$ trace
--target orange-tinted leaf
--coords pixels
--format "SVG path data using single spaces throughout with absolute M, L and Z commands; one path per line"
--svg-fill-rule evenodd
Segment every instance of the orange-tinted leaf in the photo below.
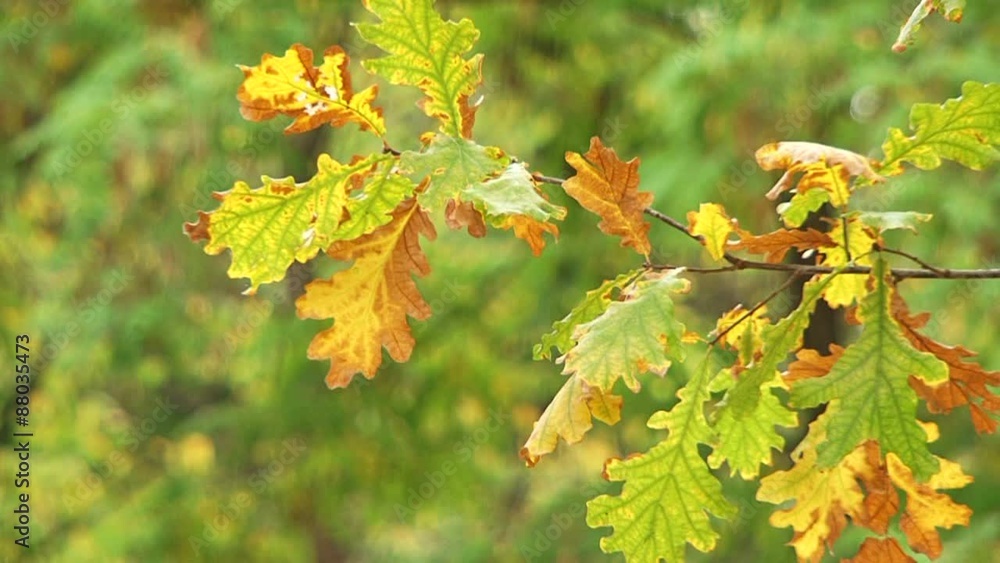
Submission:
M 558 226 L 552 223 L 540 221 L 526 215 L 508 215 L 501 220 L 496 226 L 503 229 L 513 229 L 515 236 L 527 242 L 531 248 L 534 255 L 539 256 L 545 248 L 546 243 L 543 237 L 544 233 L 550 233 L 553 237 L 558 238 L 559 232 Z
M 447 204 L 445 212 L 446 223 L 451 229 L 459 230 L 463 228 L 467 228 L 470 235 L 477 238 L 485 237 L 487 231 L 485 222 L 482 213 L 475 209 L 474 205 L 470 202 L 450 199 Z
M 818 351 L 810 349 L 801 349 L 796 356 L 796 360 L 789 365 L 787 371 L 784 375 L 786 382 L 791 383 L 797 380 L 826 376 L 844 352 L 844 348 L 832 343 L 829 347 L 831 354 L 827 356 L 821 356 Z
M 911 470 L 890 452 L 886 457 L 889 475 L 894 483 L 906 493 L 906 509 L 900 521 L 900 526 L 907 538 L 908 543 L 916 550 L 936 559 L 941 553 L 942 545 L 937 528 L 950 528 L 955 525 L 967 526 L 972 512 L 968 506 L 956 503 L 948 495 L 938 492 L 937 489 L 961 488 L 972 481 L 971 477 L 964 474 L 958 464 L 946 459 L 940 459 L 941 471 L 934 475 L 928 483 L 917 483 Z
M 198 220 L 194 222 L 186 222 L 183 226 L 184 231 L 189 237 L 192 242 L 197 242 L 211 239 L 209 229 L 211 218 L 211 213 L 202 211 L 198 211 Z M 216 195 L 216 199 L 220 198 Z
M 793 468 L 775 472 L 761 480 L 757 495 L 758 500 L 779 505 L 793 499 L 795 504 L 774 510 L 769 520 L 774 527 L 792 527 L 795 532 L 790 544 L 794 547 L 799 561 L 820 562 L 826 547 L 832 547 L 847 526 L 848 516 L 856 520 L 864 514 L 864 495 L 856 479 L 859 473 L 868 471 L 867 458 L 864 444 L 858 447 L 832 467 L 824 468 L 817 465 L 816 445 L 825 439 L 827 427 L 833 407 L 810 425 L 809 433 L 792 454 Z
M 763 235 L 755 235 L 743 230 L 737 231 L 741 241 L 729 247 L 734 250 L 746 250 L 751 253 L 758 254 L 765 254 L 765 262 L 778 263 L 782 261 L 790 248 L 796 248 L 800 251 L 837 246 L 835 242 L 826 234 L 814 229 L 796 230 L 779 229 Z
M 606 147 L 598 137 L 592 137 L 589 151 L 584 156 L 574 152 L 566 152 L 566 160 L 578 173 L 564 183 L 565 191 L 585 208 L 601 217 L 599 227 L 604 233 L 622 237 L 622 245 L 630 247 L 647 257 L 652 250 L 647 235 L 650 225 L 643 218 L 644 209 L 654 200 L 651 193 L 639 191 L 638 157 L 626 162 L 620 160 L 614 150 Z
M 270 54 L 263 55 L 260 66 L 238 66 L 244 73 L 244 80 L 238 90 L 237 97 L 241 104 L 241 113 L 245 118 L 255 121 L 267 120 L 281 113 L 294 118 L 294 122 L 285 129 L 285 133 L 300 133 L 328 124 L 339 127 L 351 122 L 380 136 L 386 133 L 381 109 L 371 105 L 377 94 L 377 86 L 372 86 L 357 94 L 353 93 L 348 66 L 348 55 L 337 45 L 325 50 L 321 66 L 313 67 L 313 52 L 300 44 L 294 44 L 280 58 Z
M 853 558 L 842 560 L 842 563 L 916 563 L 916 561 L 904 552 L 902 548 L 894 538 L 873 538 L 869 537 L 863 542 L 859 551 Z
M 957 407 L 968 405 L 975 428 L 980 433 L 993 433 L 997 428 L 997 422 L 994 417 L 1000 413 L 1000 398 L 988 387 L 1000 385 L 1000 371 L 986 371 L 980 364 L 966 361 L 977 354 L 961 346 L 946 346 L 917 331 L 928 323 L 930 313 L 911 315 L 905 302 L 897 292 L 892 302 L 892 314 L 903 329 L 903 333 L 916 349 L 932 353 L 947 364 L 950 376 L 945 383 L 932 387 L 916 378 L 911 378 L 910 383 L 920 397 L 927 402 L 928 409 L 932 412 L 947 413 Z
M 332 388 L 347 386 L 355 374 L 360 372 L 371 380 L 381 362 L 383 345 L 395 361 L 402 362 L 409 359 L 414 343 L 406 318 L 427 319 L 432 311 L 420 294 L 411 274 L 426 275 L 431 270 L 419 245 L 419 235 L 433 240 L 435 231 L 428 217 L 411 198 L 399 206 L 393 214 L 392 221 L 369 234 L 353 240 L 335 242 L 326 253 L 336 259 L 354 262 L 350 268 L 337 273 L 329 280 L 316 280 L 306 285 L 306 293 L 295 302 L 300 318 L 325 319 L 334 318 L 334 326 L 318 334 L 311 343 L 308 352 L 310 359 L 331 359 L 331 366 L 325 382 Z
M 880 450 L 876 443 L 869 441 L 864 446 L 867 462 L 866 467 L 858 475 L 863 483 L 866 494 L 864 501 L 864 510 L 857 516 L 857 523 L 881 534 L 887 533 L 891 519 L 899 512 L 900 504 L 899 495 L 889 476 L 885 462 L 882 460 Z
M 797 189 L 801 194 L 813 188 L 824 188 L 831 193 L 831 203 L 839 207 L 844 207 L 849 197 L 849 185 L 851 177 L 860 176 L 873 183 L 881 182 L 885 179 L 873 171 L 870 159 L 862 155 L 839 148 L 808 142 L 777 142 L 762 146 L 755 153 L 756 160 L 763 170 L 783 169 L 785 173 L 767 194 L 768 199 L 776 199 L 783 192 L 792 188 L 795 174 L 804 173 Z

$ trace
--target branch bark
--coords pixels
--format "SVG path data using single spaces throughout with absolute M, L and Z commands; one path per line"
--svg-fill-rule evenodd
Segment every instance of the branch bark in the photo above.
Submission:
M 661 270 L 685 267 L 686 271 L 697 274 L 708 274 L 732 272 L 743 270 L 763 270 L 789 272 L 798 276 L 831 273 L 834 267 L 762 262 L 740 258 L 726 252 L 723 257 L 730 265 L 718 268 L 701 268 L 667 264 L 647 264 L 649 268 Z M 917 257 L 902 251 L 886 248 L 879 248 L 878 250 L 903 256 L 919 264 L 921 268 L 891 268 L 890 273 L 897 280 L 912 279 L 1000 279 L 1000 268 L 978 269 L 954 269 L 934 266 Z M 702 237 L 691 233 L 683 223 L 664 213 L 650 207 L 644 210 L 645 214 L 683 233 L 692 239 L 702 243 Z M 841 274 L 870 274 L 872 268 L 868 266 L 852 265 L 841 270 Z M 561 186 L 566 180 L 536 173 L 532 175 L 536 181 Z

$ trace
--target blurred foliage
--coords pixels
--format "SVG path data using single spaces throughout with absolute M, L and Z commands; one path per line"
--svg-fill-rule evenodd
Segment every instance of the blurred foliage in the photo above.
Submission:
M 516 454 L 540 411 L 562 383 L 559 366 L 531 361 L 531 345 L 589 289 L 638 264 L 635 256 L 595 229 L 596 220 L 560 195 L 554 201 L 571 209 L 559 242 L 538 258 L 506 232 L 475 240 L 439 225 L 439 241 L 426 247 L 434 272 L 419 284 L 435 315 L 415 328 L 417 347 L 409 364 L 391 364 L 374 380 L 332 393 L 322 385 L 327 365 L 305 359 L 305 348 L 322 323 L 296 320 L 292 303 L 309 277 L 329 272 L 296 268 L 288 280 L 244 298 L 245 282 L 226 279 L 227 259 L 207 257 L 181 233 L 180 225 L 211 204 L 210 193 L 262 175 L 308 177 L 320 151 L 341 159 L 378 148 L 349 128 L 284 138 L 281 123 L 242 121 L 234 95 L 244 65 L 299 41 L 317 50 L 344 44 L 361 81 L 360 59 L 375 54 L 348 24 L 369 18 L 356 0 L 294 2 L 89 0 L 46 2 L 12 0 L 0 6 L 5 38 L 0 66 L 0 242 L 3 360 L 9 362 L 14 334 L 32 335 L 32 561 L 516 561 L 602 561 L 597 539 L 608 531 L 586 529 L 584 500 L 613 488 L 599 478 L 602 460 L 647 448 L 657 437 L 643 427 L 648 414 L 672 403 L 683 366 L 626 401 L 622 422 L 612 429 L 600 424 L 586 439 L 527 470 Z M 889 49 L 914 2 L 854 0 L 466 2 L 439 0 L 439 9 L 451 18 L 471 17 L 483 33 L 477 50 L 486 54 L 484 95 L 476 135 L 553 175 L 566 175 L 565 150 L 583 151 L 597 133 L 623 157 L 641 156 L 642 188 L 656 193 L 655 207 L 679 217 L 703 201 L 721 201 L 748 228 L 763 232 L 777 225 L 772 203 L 760 197 L 775 179 L 752 164 L 753 149 L 779 139 L 813 140 L 875 154 L 888 126 L 905 126 L 910 104 L 955 97 L 963 80 L 997 81 L 1000 15 L 985 2 L 970 2 L 961 25 L 929 19 L 910 50 L 898 56 Z M 934 263 L 970 268 L 1000 265 L 1000 182 L 995 171 L 973 173 L 949 165 L 933 173 L 908 175 L 868 198 L 865 206 L 934 213 L 920 236 L 892 232 L 889 239 Z M 944 561 L 989 561 L 1000 551 L 1000 445 L 995 436 L 977 438 L 964 413 L 944 419 L 938 452 L 960 462 L 977 481 L 954 496 L 975 509 L 971 528 L 946 531 Z M 907 281 L 902 290 L 914 309 L 936 311 L 932 335 L 980 352 L 984 367 L 1000 369 L 1000 282 Z M 692 561 L 792 561 L 789 530 L 768 527 L 768 508 L 753 501 L 754 485 L 728 480 L 726 495 L 742 509 L 717 551 Z M 678 305 L 692 328 L 705 332 L 711 319 L 740 300 L 753 303 L 781 279 L 756 274 L 705 278 Z M 416 91 L 383 87 L 381 99 L 399 148 L 412 148 L 429 121 L 412 108 Z M 653 226 L 654 258 L 694 264 L 705 259 L 700 248 L 673 232 Z M 0 386 L 3 468 L 12 468 L 13 385 Z M 835 557 L 852 555 L 863 537 L 849 533 L 836 545 Z M 6 523 L 0 558 L 22 559 Z M 4 475 L 2 512 L 10 522 L 13 488 Z

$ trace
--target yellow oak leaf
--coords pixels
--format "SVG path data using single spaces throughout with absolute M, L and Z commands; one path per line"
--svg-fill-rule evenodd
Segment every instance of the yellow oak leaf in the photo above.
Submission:
M 963 487 L 972 481 L 972 477 L 965 475 L 957 463 L 939 457 L 940 469 L 926 484 L 917 482 L 912 471 L 894 453 L 888 453 L 886 457 L 888 471 L 893 483 L 906 494 L 906 509 L 900 520 L 900 525 L 909 543 L 914 549 L 935 559 L 941 554 L 942 548 L 941 537 L 935 528 L 950 528 L 955 525 L 967 526 L 972 512 L 968 506 L 956 503 L 948 495 L 938 492 L 937 489 L 950 489 Z
M 845 207 L 850 195 L 849 186 L 851 177 L 859 176 L 873 183 L 881 183 L 885 179 L 873 170 L 871 161 L 865 156 L 843 149 L 815 143 L 794 141 L 770 143 L 759 148 L 754 155 L 763 170 L 787 170 L 766 195 L 767 199 L 776 200 L 782 192 L 792 189 L 795 175 L 802 173 L 803 175 L 796 189 L 798 193 L 804 193 L 812 189 L 820 188 L 830 192 L 830 202 L 838 207 Z
M 331 366 L 325 381 L 330 388 L 346 387 L 355 374 L 360 372 L 368 379 L 373 378 L 382 360 L 381 347 L 385 347 L 393 359 L 399 362 L 407 361 L 415 343 L 407 322 L 406 315 L 421 320 L 430 317 L 431 310 L 420 294 L 411 274 L 428 275 L 430 268 L 419 244 L 420 234 L 433 241 L 436 233 L 430 220 L 412 198 L 405 201 L 393 212 L 392 221 L 371 233 L 350 241 L 337 241 L 327 249 L 327 254 L 335 259 L 354 262 L 350 268 L 335 274 L 329 280 L 316 280 L 306 285 L 306 293 L 295 302 L 299 318 L 322 319 L 334 318 L 334 325 L 315 336 L 308 349 L 310 359 L 331 359 Z
M 328 124 L 339 127 L 351 122 L 381 137 L 386 131 L 381 109 L 371 106 L 378 92 L 376 84 L 358 93 L 353 92 L 348 66 L 349 56 L 338 46 L 332 46 L 324 52 L 322 65 L 313 68 L 313 52 L 301 44 L 294 44 L 280 57 L 269 54 L 263 56 L 260 65 L 252 67 L 238 65 L 244 73 L 244 80 L 238 90 L 237 97 L 241 104 L 241 114 L 248 120 L 263 121 L 282 113 L 294 118 L 294 122 L 285 129 L 285 133 L 300 133 Z
M 843 221 L 836 222 L 828 235 L 836 246 L 819 249 L 824 256 L 820 264 L 824 266 L 836 267 L 845 265 L 852 261 L 857 265 L 872 266 L 870 254 L 876 240 L 856 217 L 850 217 L 848 221 L 848 226 L 846 240 Z M 836 276 L 825 290 L 823 297 L 832 308 L 851 305 L 868 294 L 868 276 L 859 274 L 827 274 Z M 846 252 L 845 248 L 850 248 L 850 255 Z
M 532 431 L 519 454 L 529 467 L 536 465 L 541 457 L 554 451 L 561 436 L 568 445 L 581 441 L 584 435 L 592 426 L 591 418 L 596 418 L 609 425 L 614 425 L 619 421 L 623 401 L 622 397 L 586 384 L 579 376 L 574 374 L 569 377 L 566 382 L 533 426 Z
M 689 225 L 689 232 L 696 236 L 700 236 L 703 244 L 715 260 L 721 260 L 726 251 L 727 237 L 736 230 L 736 221 L 728 217 L 722 205 L 711 203 L 702 203 L 697 212 L 692 211 L 687 214 Z
M 595 136 L 591 140 L 590 148 L 584 156 L 572 151 L 566 153 L 566 161 L 578 172 L 563 184 L 564 189 L 586 209 L 600 216 L 602 220 L 598 226 L 604 233 L 622 237 L 622 246 L 630 247 L 647 257 L 652 249 L 648 239 L 649 223 L 644 220 L 643 213 L 653 199 L 653 194 L 639 191 L 639 158 L 634 158 L 627 162 L 621 161 L 613 149 L 605 147 L 600 138 Z
M 866 471 L 868 462 L 864 446 L 860 446 L 831 468 L 825 469 L 818 466 L 816 446 L 825 439 L 830 409 L 810 425 L 809 434 L 791 455 L 795 464 L 791 469 L 776 472 L 762 479 L 757 495 L 758 500 L 778 505 L 790 500 L 796 501 L 792 506 L 774 511 L 769 520 L 774 527 L 792 527 L 795 533 L 791 542 L 800 561 L 820 562 L 826 546 L 832 546 L 847 525 L 847 517 L 858 519 L 865 515 L 864 495 L 857 480 L 858 474 Z

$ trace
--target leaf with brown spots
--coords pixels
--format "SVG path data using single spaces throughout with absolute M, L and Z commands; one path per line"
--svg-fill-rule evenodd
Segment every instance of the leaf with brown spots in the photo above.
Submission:
M 285 133 L 301 133 L 325 125 L 342 126 L 352 122 L 382 138 L 386 131 L 381 109 L 371 106 L 378 92 L 376 84 L 359 93 L 353 92 L 348 66 L 349 56 L 338 46 L 332 46 L 324 52 L 322 65 L 313 68 L 313 51 L 300 44 L 294 44 L 280 58 L 270 54 L 263 55 L 260 65 L 252 67 L 238 65 L 244 74 L 244 80 L 236 93 L 241 105 L 241 114 L 247 119 L 258 121 L 268 120 L 281 113 L 296 119 L 285 129 Z
M 637 376 L 650 372 L 663 376 L 673 361 L 683 361 L 685 354 L 682 342 L 686 327 L 676 320 L 672 294 L 688 292 L 691 283 L 677 276 L 677 270 L 666 273 L 650 273 L 623 292 L 623 300 L 614 302 L 597 318 L 577 327 L 574 336 L 578 343 L 566 355 L 564 374 L 576 374 L 589 385 L 610 393 L 618 379 L 623 379 L 630 390 L 637 393 L 641 386 Z

